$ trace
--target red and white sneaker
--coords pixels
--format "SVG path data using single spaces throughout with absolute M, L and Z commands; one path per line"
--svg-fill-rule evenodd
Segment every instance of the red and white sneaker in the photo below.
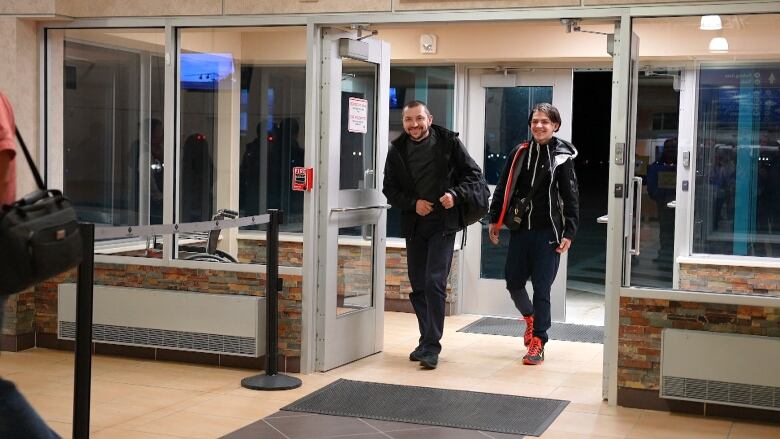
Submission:
M 534 325 L 534 319 L 533 315 L 529 316 L 524 316 L 523 318 L 526 323 L 526 327 L 523 338 L 524 340 L 524 346 L 528 347 L 533 337 Z
M 544 360 L 544 348 L 541 339 L 537 337 L 533 337 L 529 346 L 527 354 L 523 358 L 523 364 L 528 365 L 537 365 L 541 364 Z

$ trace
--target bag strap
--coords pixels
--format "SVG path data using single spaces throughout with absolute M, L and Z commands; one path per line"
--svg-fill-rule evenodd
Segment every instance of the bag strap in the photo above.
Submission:
M 34 162 L 18 129 L 16 126 L 15 133 L 17 138 L 20 145 L 21 146 L 27 161 L 31 169 L 33 175 L 36 181 L 37 186 L 42 190 L 46 190 L 46 187 L 36 166 Z

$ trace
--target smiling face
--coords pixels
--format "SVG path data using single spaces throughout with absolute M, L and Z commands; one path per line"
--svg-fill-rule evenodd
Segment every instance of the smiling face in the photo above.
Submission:
M 431 123 L 432 125 L 433 117 L 428 112 L 426 107 L 422 105 L 404 108 L 402 117 L 404 131 L 415 141 L 420 141 L 428 137 Z
M 541 111 L 535 111 L 532 116 L 530 124 L 530 128 L 533 136 L 536 142 L 543 145 L 549 143 L 555 132 L 559 129 L 559 124 L 552 122 L 549 116 L 545 113 Z

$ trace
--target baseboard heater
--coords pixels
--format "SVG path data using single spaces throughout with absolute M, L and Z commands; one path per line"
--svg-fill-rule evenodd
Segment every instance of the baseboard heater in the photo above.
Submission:
M 780 361 L 780 338 L 676 329 L 664 329 L 662 335 L 660 398 L 667 398 L 780 411 L 780 375 L 776 372 Z
M 263 297 L 214 294 L 95 285 L 94 289 L 93 312 L 93 341 L 105 343 L 252 357 L 265 355 L 265 301 Z M 58 286 L 58 339 L 74 340 L 76 333 L 76 285 L 65 283 Z

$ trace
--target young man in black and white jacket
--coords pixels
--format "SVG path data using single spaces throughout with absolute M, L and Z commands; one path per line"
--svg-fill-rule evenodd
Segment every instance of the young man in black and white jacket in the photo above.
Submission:
M 573 161 L 578 153 L 572 144 L 554 136 L 561 124 L 560 113 L 549 102 L 535 105 L 528 118 L 532 140 L 517 146 L 510 154 L 494 193 L 490 209 L 489 235 L 492 242 L 498 244 L 500 227 L 505 224 L 511 231 L 505 270 L 507 288 L 516 307 L 522 314 L 527 326 L 524 336 L 524 343 L 529 349 L 523 359 L 523 364 L 534 365 L 542 364 L 544 357 L 544 345 L 548 340 L 547 331 L 551 324 L 550 290 L 558 269 L 561 254 L 568 250 L 577 231 L 579 210 L 578 186 Z M 530 277 L 533 287 L 533 304 L 529 298 L 525 286 Z M 511 219 L 509 213 L 522 204 L 521 214 Z

